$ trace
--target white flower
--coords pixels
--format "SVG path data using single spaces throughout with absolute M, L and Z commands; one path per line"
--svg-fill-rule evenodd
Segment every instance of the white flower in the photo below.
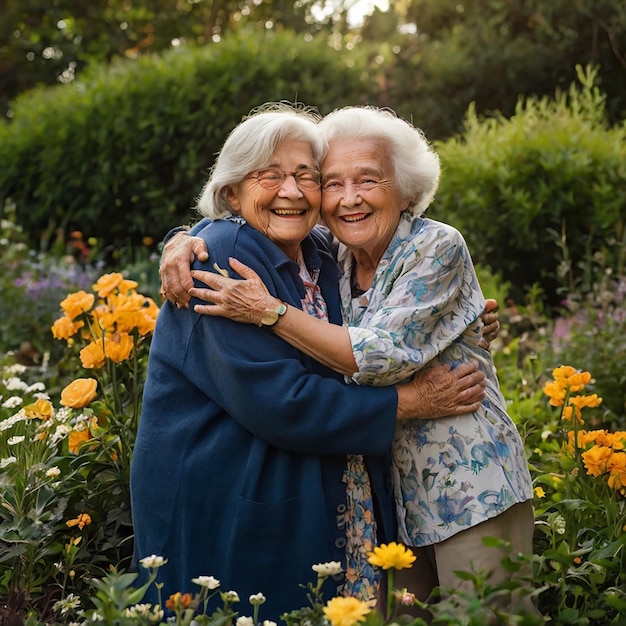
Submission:
M 20 379 L 16 377 L 12 377 L 4 381 L 5 386 L 7 390 L 12 391 L 18 391 L 25 392 L 28 386 L 25 382 Z
M 151 622 L 155 622 L 159 621 L 163 618 L 164 612 L 159 605 L 143 604 L 137 604 L 126 609 L 124 613 L 126 617 L 135 618 L 141 618 L 149 620 Z
M 61 424 L 56 427 L 55 431 L 52 435 L 51 439 L 53 444 L 57 444 L 61 440 L 65 439 L 69 434 L 71 432 L 71 428 L 65 424 Z
M 11 456 L 0 460 L 0 469 L 4 469 L 5 468 L 9 465 L 17 462 L 17 458 L 13 456 Z
M 236 622 L 236 626 L 254 626 L 254 622 L 252 617 L 242 616 L 241 616 L 237 618 Z
M 10 437 L 7 441 L 8 446 L 13 446 L 23 442 L 25 440 L 25 436 L 21 435 L 22 436 L 16 436 Z
M 213 590 L 220 586 L 220 581 L 212 576 L 201 576 L 192 579 L 192 583 L 196 584 L 202 587 L 204 587 L 210 590 Z
M 143 558 L 138 562 L 145 568 L 157 568 L 163 566 L 168 561 L 164 557 L 155 555 L 153 555 Z
M 12 416 L 0 422 L 0 431 L 8 430 L 8 429 L 12 428 L 15 424 L 28 419 L 24 411 L 20 410 L 19 412 Z
M 340 562 L 332 561 L 331 562 L 321 563 L 312 566 L 313 571 L 317 573 L 320 576 L 324 577 L 333 576 L 341 573 L 343 569 Z
M 74 609 L 80 606 L 80 598 L 71 593 L 67 597 L 63 599 L 56 602 L 53 606 L 53 610 L 60 611 L 62 615 L 65 615 Z
M 239 602 L 240 600 L 239 596 L 237 592 L 232 590 L 230 591 L 224 592 L 223 597 L 224 601 L 229 602 Z
M 27 369 L 25 365 L 18 363 L 13 363 L 5 368 L 5 371 L 9 374 L 16 375 L 25 373 Z
M 19 406 L 23 403 L 23 401 L 22 397 L 18 396 L 12 396 L 8 398 L 2 403 L 2 407 L 11 409 L 15 408 Z
M 59 476 L 61 472 L 61 470 L 57 467 L 55 466 L 50 468 L 46 471 L 45 476 L 49 478 L 54 478 Z
M 45 392 L 45 385 L 41 382 L 38 382 L 31 384 L 26 390 L 27 393 L 41 392 Z M 45 395 L 43 399 L 49 399 L 49 396 Z M 40 393 L 38 397 L 42 397 Z
M 252 605 L 258 605 L 262 604 L 266 601 L 266 597 L 260 592 L 259 593 L 251 595 L 249 598 L 249 603 Z
M 269 620 L 264 620 L 263 622 L 263 626 L 277 626 L 276 622 Z

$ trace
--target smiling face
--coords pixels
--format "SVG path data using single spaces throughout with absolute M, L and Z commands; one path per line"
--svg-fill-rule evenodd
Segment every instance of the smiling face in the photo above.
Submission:
M 288 175 L 278 189 L 265 189 L 256 178 L 248 177 L 238 184 L 230 187 L 226 194 L 234 213 L 243 216 L 250 226 L 264 234 L 291 258 L 295 260 L 302 240 L 307 236 L 318 220 L 321 194 L 320 189 L 302 191 L 298 187 L 293 176 Z M 286 172 L 318 168 L 310 144 L 304 141 L 286 140 L 278 144 L 266 168 L 277 168 Z
M 387 149 L 379 139 L 343 139 L 331 141 L 327 155 L 322 165 L 322 219 L 338 239 L 354 252 L 364 252 L 377 264 L 392 238 L 397 227 L 402 213 L 408 206 L 408 200 L 402 197 L 396 184 L 392 165 Z

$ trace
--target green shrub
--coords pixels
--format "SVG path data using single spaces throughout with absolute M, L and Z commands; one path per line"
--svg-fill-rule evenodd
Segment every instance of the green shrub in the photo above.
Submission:
M 139 242 L 146 235 L 158 241 L 174 225 L 189 221 L 193 216 L 192 207 L 226 134 L 254 107 L 266 101 L 290 100 L 318 106 L 322 112 L 360 99 L 362 71 L 357 64 L 350 68 L 339 54 L 321 40 L 309 42 L 292 34 L 265 33 L 231 36 L 209 47 L 174 49 L 164 54 L 93 69 L 79 83 L 29 92 L 15 103 L 13 122 L 0 128 L 0 202 L 9 197 L 17 207 L 17 218 L 35 248 L 43 232 L 45 248 L 58 228 L 65 232 L 76 228 L 118 248 Z
M 626 216 L 626 126 L 609 128 L 605 120 L 604 97 L 593 85 L 595 72 L 578 70 L 582 86 L 572 86 L 567 94 L 558 92 L 555 99 L 528 99 L 520 101 L 514 116 L 479 119 L 471 109 L 468 114 L 464 134 L 438 145 L 444 168 L 443 181 L 432 213 L 460 228 L 467 239 L 474 258 L 512 283 L 514 296 L 519 300 L 525 286 L 539 283 L 549 303 L 559 302 L 559 287 L 571 288 L 585 278 L 584 264 L 598 251 L 603 251 L 607 267 L 619 271 L 623 262 L 620 246 L 612 247 L 611 243 L 623 241 Z

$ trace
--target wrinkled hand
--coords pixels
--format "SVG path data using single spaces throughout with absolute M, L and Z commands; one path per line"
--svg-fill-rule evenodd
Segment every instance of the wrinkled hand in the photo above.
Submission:
M 205 284 L 208 288 L 192 288 L 189 292 L 191 296 L 210 303 L 206 305 L 195 305 L 194 309 L 197 313 L 225 317 L 235 321 L 259 325 L 264 311 L 269 308 L 276 306 L 280 301 L 271 295 L 256 272 L 232 257 L 229 261 L 230 266 L 243 280 L 232 279 L 221 274 L 206 271 L 196 270 L 191 272 L 192 277 Z
M 476 363 L 472 362 L 459 365 L 453 369 L 448 365 L 443 365 L 421 370 L 408 385 L 409 396 L 407 404 L 399 414 L 403 419 L 408 413 L 411 418 L 425 419 L 466 414 L 478 410 L 485 397 L 486 380 L 484 374 L 478 371 Z
M 196 257 L 203 262 L 208 261 L 208 254 L 204 240 L 198 237 L 193 237 L 184 232 L 180 232 L 173 236 L 165 245 L 162 252 L 159 270 L 161 282 L 160 296 L 166 298 L 173 304 L 187 308 L 191 297 L 188 292 L 193 286 L 190 267 Z
M 485 309 L 481 317 L 483 322 L 483 340 L 480 345 L 485 349 L 489 350 L 490 345 L 498 336 L 501 326 L 499 321 L 497 312 L 499 306 L 497 301 L 492 299 L 486 299 Z

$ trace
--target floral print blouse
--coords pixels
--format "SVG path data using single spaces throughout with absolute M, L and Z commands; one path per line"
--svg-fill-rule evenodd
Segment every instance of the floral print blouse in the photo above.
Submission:
M 352 297 L 350 283 L 354 258 L 344 246 L 340 246 L 339 259 L 343 274 L 340 281 L 344 321 L 348 326 L 358 370 L 352 379 L 356 384 L 389 385 L 403 381 L 428 364 L 449 363 L 453 365 L 474 359 L 487 377 L 486 398 L 478 412 L 461 416 L 428 420 L 409 420 L 398 424 L 394 446 L 394 486 L 399 525 L 399 540 L 413 546 L 431 545 L 497 515 L 513 505 L 532 498 L 532 486 L 523 443 L 515 425 L 508 415 L 490 354 L 478 345 L 482 337 L 481 316 L 485 303 L 467 246 L 461 234 L 449 225 L 404 213 L 393 238 L 378 266 L 371 288 L 360 296 Z

